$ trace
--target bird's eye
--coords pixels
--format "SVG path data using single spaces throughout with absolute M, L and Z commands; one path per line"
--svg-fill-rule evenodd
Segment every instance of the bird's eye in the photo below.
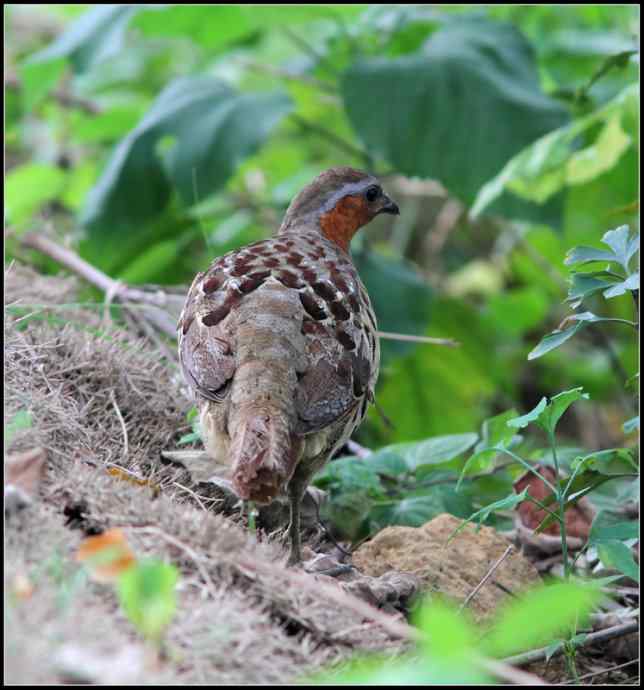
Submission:
M 382 193 L 380 187 L 375 185 L 371 185 L 373 186 L 368 187 L 365 194 L 367 201 L 372 202 L 376 200 L 380 195 Z

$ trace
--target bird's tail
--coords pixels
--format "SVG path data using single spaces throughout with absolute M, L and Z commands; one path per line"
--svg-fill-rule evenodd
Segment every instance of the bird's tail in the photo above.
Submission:
M 232 384 L 228 428 L 231 440 L 230 453 L 233 485 L 240 497 L 261 502 L 269 502 L 292 476 L 300 455 L 301 441 L 292 433 L 296 416 L 295 401 L 297 386 L 296 364 L 303 356 L 305 345 L 300 331 L 301 319 L 295 318 L 301 308 L 298 295 L 292 291 L 285 291 L 282 285 L 267 283 L 246 302 L 244 310 L 240 312 L 236 333 L 236 369 Z
M 232 479 L 235 490 L 241 498 L 266 503 L 273 499 L 293 474 L 297 461 L 299 441 L 290 434 L 287 418 L 277 410 L 265 407 L 252 406 L 238 411 L 230 449 L 232 464 Z

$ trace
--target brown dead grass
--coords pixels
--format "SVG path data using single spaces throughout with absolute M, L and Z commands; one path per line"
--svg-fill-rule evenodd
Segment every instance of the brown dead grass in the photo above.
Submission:
M 39 276 L 25 266 L 13 265 L 5 276 L 5 424 L 19 410 L 28 409 L 33 419 L 32 427 L 17 434 L 9 452 L 42 446 L 48 451 L 48 469 L 35 503 L 5 522 L 5 682 L 22 684 L 61 682 L 57 655 L 70 645 L 108 659 L 141 642 L 119 608 L 112 587 L 82 580 L 73 554 L 87 533 L 121 526 L 138 557 L 155 556 L 180 567 L 179 609 L 167 635 L 169 658 L 160 665 L 136 672 L 125 682 L 150 683 L 287 683 L 357 649 L 394 649 L 399 645 L 374 626 L 359 627 L 355 614 L 326 598 L 310 577 L 311 585 L 296 586 L 284 567 L 285 553 L 279 544 L 260 543 L 232 521 L 189 502 L 175 483 L 191 488 L 189 473 L 160 463 L 160 451 L 173 448 L 186 427 L 185 414 L 191 403 L 184 397 L 179 373 L 154 347 L 104 320 L 102 311 L 73 305 L 79 290 L 75 280 Z M 106 472 L 113 465 L 132 471 L 161 489 L 136 485 Z M 34 592 L 24 599 L 14 595 L 16 578 L 27 578 Z

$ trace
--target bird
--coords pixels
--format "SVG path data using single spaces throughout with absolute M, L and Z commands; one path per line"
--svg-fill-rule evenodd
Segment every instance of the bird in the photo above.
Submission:
M 233 489 L 241 499 L 267 505 L 279 495 L 288 495 L 290 522 L 285 534 L 290 540 L 289 566 L 301 564 L 300 509 L 302 498 L 313 476 L 348 439 L 364 418 L 369 404 L 373 402 L 380 360 L 376 315 L 350 255 L 350 242 L 356 231 L 380 214 L 400 214 L 397 204 L 386 194 L 376 176 L 349 167 L 335 167 L 322 172 L 293 198 L 275 235 L 224 254 L 194 278 L 178 322 L 178 348 L 183 377 L 196 398 L 205 450 L 214 461 L 230 465 Z

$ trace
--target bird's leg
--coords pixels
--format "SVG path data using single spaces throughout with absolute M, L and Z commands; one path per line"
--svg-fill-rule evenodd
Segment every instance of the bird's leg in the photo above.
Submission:
M 290 540 L 291 549 L 287 565 L 291 566 L 299 564 L 302 560 L 301 553 L 300 520 L 301 502 L 308 483 L 308 476 L 303 476 L 296 471 L 288 485 L 288 491 L 290 510 L 290 523 L 288 529 L 288 533 Z

